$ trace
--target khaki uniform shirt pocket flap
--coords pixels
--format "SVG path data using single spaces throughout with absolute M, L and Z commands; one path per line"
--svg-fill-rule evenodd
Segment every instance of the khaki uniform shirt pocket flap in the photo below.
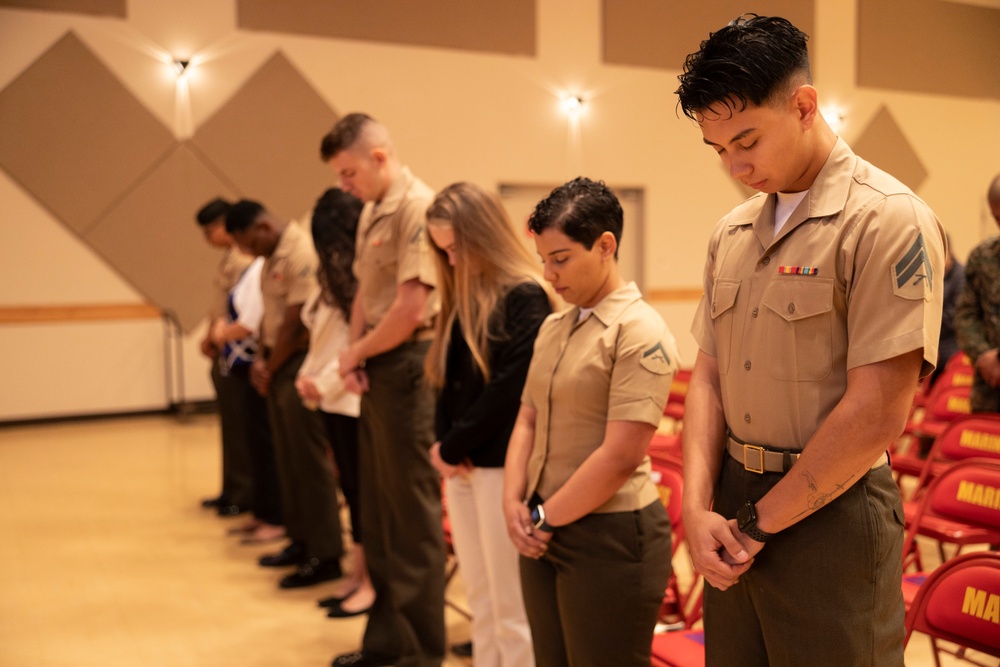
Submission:
M 772 284 L 763 297 L 763 304 L 784 320 L 792 322 L 827 313 L 833 309 L 833 297 L 832 280 L 810 277 L 777 282 Z

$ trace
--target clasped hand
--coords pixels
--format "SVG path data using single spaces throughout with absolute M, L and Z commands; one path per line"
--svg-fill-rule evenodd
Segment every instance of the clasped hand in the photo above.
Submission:
M 685 514 L 684 520 L 687 531 L 687 537 L 695 570 L 702 574 L 708 583 L 720 590 L 725 590 L 738 582 L 740 576 L 748 570 L 753 562 L 754 556 L 764 547 L 763 543 L 754 541 L 740 531 L 735 520 L 727 520 L 720 514 L 705 510 L 689 515 Z

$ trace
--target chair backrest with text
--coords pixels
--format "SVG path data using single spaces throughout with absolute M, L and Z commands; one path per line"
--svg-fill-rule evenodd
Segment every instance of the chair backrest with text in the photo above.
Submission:
M 958 653 L 938 644 L 938 639 L 953 643 L 961 647 L 1000 657 L 1000 552 L 989 551 L 971 553 L 951 559 L 930 574 L 919 590 L 906 616 L 906 632 L 904 644 L 908 642 L 913 632 L 920 632 L 930 637 L 936 663 L 939 664 L 938 652 Z
M 969 544 L 1000 544 L 1000 461 L 976 458 L 953 463 L 931 483 L 912 516 L 908 516 L 908 525 L 904 539 L 903 554 L 905 567 L 920 563 L 919 551 L 916 547 L 916 535 L 922 535 L 940 543 L 950 543 L 960 548 Z

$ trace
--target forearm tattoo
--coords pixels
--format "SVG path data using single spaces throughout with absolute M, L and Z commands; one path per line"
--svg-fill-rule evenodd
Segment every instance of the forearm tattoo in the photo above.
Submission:
M 807 514 L 815 511 L 825 506 L 828 501 L 840 495 L 842 491 L 849 487 L 855 476 L 854 474 L 850 475 L 846 480 L 838 484 L 830 491 L 820 491 L 815 478 L 809 471 L 800 473 L 805 480 L 810 492 L 807 496 L 807 509 L 795 517 L 797 519 Z

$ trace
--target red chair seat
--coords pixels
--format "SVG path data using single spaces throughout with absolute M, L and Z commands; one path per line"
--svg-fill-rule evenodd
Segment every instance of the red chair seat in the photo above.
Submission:
M 654 635 L 652 646 L 652 657 L 654 665 L 662 665 L 668 667 L 705 667 L 705 647 L 704 632 L 700 630 L 688 630 L 663 633 Z

